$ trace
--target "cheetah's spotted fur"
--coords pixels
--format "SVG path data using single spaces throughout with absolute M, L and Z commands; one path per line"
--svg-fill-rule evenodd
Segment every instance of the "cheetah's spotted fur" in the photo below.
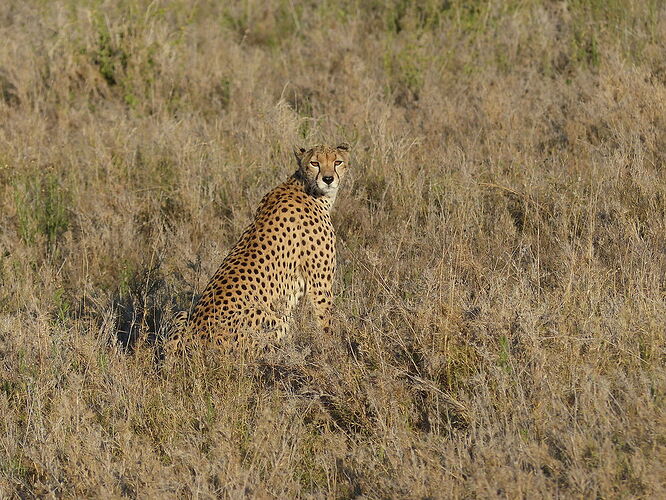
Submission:
M 336 147 L 320 145 L 307 150 L 301 148 L 295 151 L 298 169 L 290 178 L 266 194 L 260 203 L 253 221 L 245 230 L 210 281 L 189 316 L 180 316 L 180 323 L 169 342 L 168 350 L 172 351 L 199 339 L 224 347 L 241 345 L 251 347 L 267 340 L 280 340 L 288 331 L 290 316 L 299 299 L 305 293 L 314 309 L 318 324 L 325 333 L 329 331 L 331 322 L 332 284 L 336 261 L 334 231 L 329 214 L 336 197 L 340 182 L 347 168 L 349 145 L 342 144 Z

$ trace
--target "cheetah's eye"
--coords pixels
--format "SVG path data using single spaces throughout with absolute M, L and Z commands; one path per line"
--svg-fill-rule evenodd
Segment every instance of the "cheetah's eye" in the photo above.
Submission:
M 334 166 L 338 166 L 342 164 L 344 162 L 340 161 L 335 161 L 334 164 Z
M 319 167 L 319 162 L 311 161 L 310 164 L 315 167 Z

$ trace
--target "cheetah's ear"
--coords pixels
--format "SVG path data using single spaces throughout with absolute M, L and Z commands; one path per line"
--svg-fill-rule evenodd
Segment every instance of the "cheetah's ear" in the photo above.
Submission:
M 301 162 L 304 155 L 306 153 L 306 149 L 301 147 L 294 147 L 294 154 L 298 163 L 299 167 L 301 166 Z
M 350 148 L 350 146 L 347 142 L 343 142 L 339 144 L 336 149 L 340 150 L 344 152 L 349 152 Z

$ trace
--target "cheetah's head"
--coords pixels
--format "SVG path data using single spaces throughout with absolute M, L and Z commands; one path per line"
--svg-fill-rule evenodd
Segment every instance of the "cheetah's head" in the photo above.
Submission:
M 325 196 L 334 199 L 337 193 L 340 182 L 344 176 L 347 168 L 350 147 L 346 142 L 334 147 L 323 145 L 318 145 L 308 150 L 298 147 L 294 151 L 299 167 L 298 173 L 305 182 L 306 190 L 315 197 Z

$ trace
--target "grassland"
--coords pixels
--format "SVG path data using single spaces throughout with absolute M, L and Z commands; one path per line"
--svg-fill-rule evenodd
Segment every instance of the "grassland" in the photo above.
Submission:
M 512 0 L 194 1 L 6 0 L 0 8 L 0 497 L 259 498 L 666 498 L 666 8 L 663 2 Z M 294 170 L 291 146 L 342 140 L 353 143 L 353 170 L 334 211 L 339 255 L 333 335 L 324 338 L 314 329 L 307 308 L 299 310 L 293 337 L 275 353 L 241 358 L 201 351 L 167 369 L 155 363 L 155 346 L 136 337 L 160 335 L 171 311 L 188 307 L 250 219 L 260 196 Z

